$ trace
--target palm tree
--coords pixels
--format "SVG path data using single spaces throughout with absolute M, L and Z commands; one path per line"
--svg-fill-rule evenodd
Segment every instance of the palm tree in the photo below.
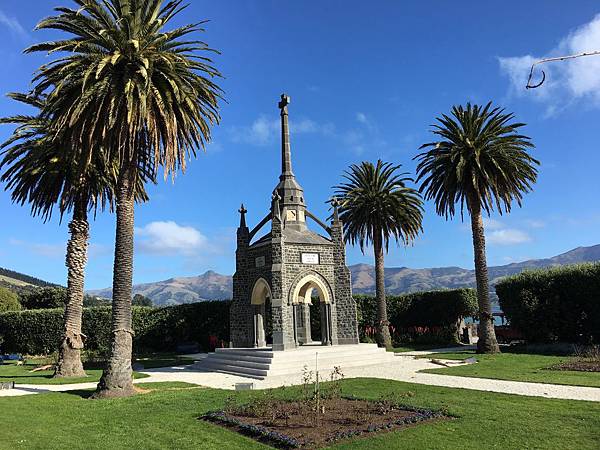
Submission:
M 488 214 L 496 208 L 499 213 L 510 212 L 513 200 L 521 207 L 523 194 L 531 191 L 537 177 L 537 160 L 530 156 L 528 149 L 534 147 L 529 137 L 517 133 L 524 124 L 513 122 L 514 115 L 492 106 L 491 102 L 483 107 L 467 103 L 466 108 L 454 105 L 450 116 L 444 114 L 433 127 L 433 132 L 440 140 L 420 146 L 428 150 L 416 156 L 420 161 L 417 168 L 417 182 L 421 182 L 420 190 L 426 198 L 435 200 L 437 214 L 450 218 L 454 217 L 456 204 L 460 203 L 460 212 L 462 218 L 465 206 L 471 218 L 480 324 L 479 331 L 478 352 L 491 353 L 499 351 L 494 329 L 489 290 L 482 211 Z
M 65 136 L 70 146 L 78 152 L 80 164 L 78 170 L 84 170 L 95 151 L 105 151 L 109 161 L 117 160 L 119 169 L 116 193 L 116 212 L 117 218 L 113 283 L 112 341 L 110 356 L 95 397 L 127 396 L 133 393 L 131 360 L 132 354 L 132 337 L 131 298 L 133 263 L 134 207 L 134 186 L 139 177 L 139 170 L 151 162 L 164 167 L 165 177 L 185 168 L 186 160 L 211 139 L 210 126 L 219 122 L 218 105 L 222 91 L 212 80 L 220 75 L 206 54 L 212 51 L 205 43 L 189 38 L 190 34 L 202 31 L 202 22 L 183 26 L 169 31 L 164 28 L 186 7 L 181 0 L 74 0 L 79 9 L 56 8 L 58 15 L 42 20 L 36 28 L 59 30 L 68 33 L 66 39 L 33 45 L 26 52 L 42 51 L 64 53 L 63 57 L 41 67 L 34 80 L 36 92 L 48 92 L 49 105 L 46 110 L 54 115 L 53 132 Z
M 407 186 L 407 183 L 413 180 L 398 172 L 402 165 L 395 166 L 378 160 L 376 166 L 369 162 L 363 162 L 359 165 L 351 165 L 349 170 L 344 173 L 345 182 L 335 187 L 339 203 L 339 214 L 345 228 L 345 239 L 353 245 L 358 243 L 363 254 L 366 246 L 373 244 L 375 261 L 377 314 L 377 342 L 380 347 L 392 348 L 387 311 L 384 276 L 384 247 L 387 254 L 390 238 L 407 245 L 413 241 L 422 230 L 423 207 L 421 197 L 416 190 Z
M 64 318 L 64 332 L 59 351 L 59 357 L 55 377 L 86 377 L 81 360 L 81 350 L 84 346 L 84 336 L 82 332 L 82 319 L 84 292 L 84 282 L 89 234 L 88 211 L 112 207 L 116 177 L 115 167 L 101 160 L 103 153 L 97 152 L 95 163 L 88 166 L 86 173 L 79 175 L 72 170 L 73 165 L 68 153 L 46 133 L 51 126 L 50 121 L 39 113 L 35 115 L 21 115 L 0 119 L 0 124 L 12 124 L 17 126 L 12 135 L 0 148 L 4 149 L 0 166 L 5 171 L 0 180 L 6 183 L 6 189 L 11 191 L 12 201 L 22 205 L 29 202 L 33 216 L 40 215 L 46 221 L 51 218 L 54 207 L 58 205 L 61 219 L 65 213 L 73 212 L 69 226 L 70 238 L 67 245 L 66 264 L 68 270 L 67 283 L 67 299 Z M 15 100 L 41 110 L 45 108 L 45 98 L 17 93 L 8 95 Z M 147 199 L 142 183 L 136 190 L 137 201 L 143 201 Z

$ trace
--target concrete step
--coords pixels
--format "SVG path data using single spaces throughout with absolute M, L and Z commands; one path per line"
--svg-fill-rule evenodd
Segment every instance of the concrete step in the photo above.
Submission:
M 268 374 L 268 370 L 259 369 L 226 364 L 212 363 L 208 361 L 199 368 L 204 371 L 209 371 L 232 374 L 240 376 L 249 377 L 260 379 L 264 379 Z
M 273 361 L 273 357 L 255 356 L 250 356 L 233 354 L 225 353 L 212 353 L 205 359 L 212 359 L 210 360 L 216 359 L 226 361 L 245 361 L 259 363 L 270 363 Z
M 280 352 L 263 352 L 255 349 L 241 350 L 234 349 L 212 353 L 204 360 L 194 364 L 194 368 L 198 370 L 211 371 L 230 374 L 258 379 L 263 379 L 269 376 L 296 375 L 300 374 L 305 366 L 310 370 L 314 370 L 314 355 L 313 348 L 307 349 L 303 349 Z M 318 368 L 321 375 L 326 377 L 334 367 L 340 367 L 342 372 L 347 368 L 385 364 L 394 360 L 394 355 L 374 346 L 355 346 L 339 351 L 342 347 L 325 347 L 329 351 L 319 352 Z M 315 347 L 316 351 L 321 347 Z

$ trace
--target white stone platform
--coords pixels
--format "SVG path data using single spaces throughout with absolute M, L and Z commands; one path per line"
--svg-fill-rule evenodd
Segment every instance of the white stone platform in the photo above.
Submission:
M 394 358 L 394 354 L 387 352 L 382 348 L 378 348 L 376 344 L 367 344 L 323 346 L 316 342 L 315 343 L 284 351 L 274 351 L 270 348 L 228 348 L 218 349 L 201 361 L 195 363 L 192 369 L 224 373 L 261 380 L 272 377 L 301 374 L 304 366 L 313 371 L 318 368 L 321 376 L 327 377 L 334 367 L 339 367 L 343 374 L 346 369 L 357 367 L 374 366 L 391 362 Z

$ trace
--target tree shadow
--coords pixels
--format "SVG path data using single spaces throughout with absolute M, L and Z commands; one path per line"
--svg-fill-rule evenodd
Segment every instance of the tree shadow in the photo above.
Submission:
M 79 397 L 84 399 L 88 399 L 89 398 L 93 395 L 96 390 L 94 389 L 77 389 L 75 390 L 63 391 L 60 393 Z

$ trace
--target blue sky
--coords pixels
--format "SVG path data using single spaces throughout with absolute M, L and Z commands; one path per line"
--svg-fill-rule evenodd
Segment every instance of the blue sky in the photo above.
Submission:
M 418 145 L 430 140 L 429 124 L 456 103 L 493 101 L 515 113 L 537 146 L 533 153 L 542 163 L 535 192 L 525 197 L 524 207 L 505 217 L 493 216 L 487 223 L 489 265 L 554 255 L 577 246 L 600 244 L 599 176 L 600 56 L 547 66 L 548 81 L 540 90 L 526 92 L 524 87 L 531 58 L 589 50 L 600 50 L 600 7 L 597 1 L 578 1 L 576 7 L 559 0 L 493 3 L 472 0 L 458 2 L 340 1 L 242 0 L 213 2 L 194 0 L 178 22 L 210 19 L 202 39 L 223 53 L 214 60 L 225 76 L 222 82 L 228 102 L 222 106 L 222 124 L 214 130 L 214 143 L 190 165 L 185 174 L 150 188 L 151 202 L 136 209 L 135 283 L 199 274 L 209 269 L 224 273 L 234 272 L 234 242 L 240 202 L 246 203 L 250 225 L 259 221 L 265 214 L 280 170 L 277 99 L 284 90 L 293 98 L 290 108 L 294 170 L 305 191 L 309 208 L 321 218 L 327 215 L 326 201 L 348 164 L 380 158 L 400 164 L 413 173 Z M 58 283 L 65 283 L 64 254 L 68 228 L 55 219 L 45 224 L 29 215 L 29 208 L 12 205 L 8 193 L 0 191 L 0 265 Z M 53 33 L 32 31 L 37 21 L 50 14 L 53 4 L 69 5 L 71 0 L 3 0 L 0 4 L 0 93 L 28 90 L 31 73 L 48 58 L 42 55 L 23 55 L 21 50 L 31 43 L 53 37 Z M 386 265 L 416 267 L 473 266 L 470 229 L 458 219 L 448 221 L 435 215 L 434 207 L 427 203 L 423 235 L 410 247 L 391 247 Z M 110 286 L 115 217 L 106 211 L 93 222 L 87 288 Z M 348 248 L 348 263 L 372 262 L 372 255 Z M 23 109 L 3 96 L 0 100 L 0 115 L 10 115 Z M 1 126 L 0 140 L 9 136 L 11 127 Z

